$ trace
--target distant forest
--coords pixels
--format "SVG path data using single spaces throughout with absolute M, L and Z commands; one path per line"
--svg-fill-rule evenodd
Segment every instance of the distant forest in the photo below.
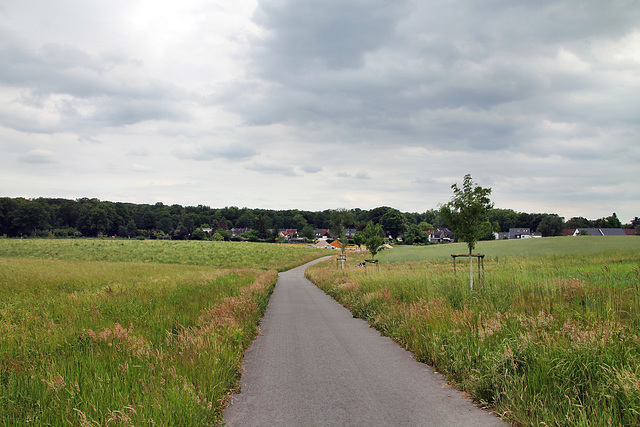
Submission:
M 404 212 L 385 206 L 368 210 L 358 209 L 338 209 L 313 212 L 300 210 L 274 210 L 231 207 L 217 208 L 201 205 L 196 206 L 166 205 L 160 202 L 152 205 L 103 201 L 93 198 L 84 198 L 73 200 L 54 198 L 37 198 L 33 199 L 0 197 L 0 236 L 13 237 L 84 237 L 115 236 L 133 238 L 166 238 L 177 239 L 202 238 L 202 233 L 193 233 L 202 228 L 220 231 L 219 235 L 228 241 L 232 238 L 230 230 L 234 228 L 248 228 L 262 230 L 258 240 L 273 241 L 278 235 L 271 230 L 297 229 L 301 237 L 313 238 L 315 229 L 336 229 L 340 227 L 362 230 L 369 221 L 382 224 L 385 231 L 394 236 L 411 235 L 411 240 L 417 243 L 424 242 L 424 231 L 447 226 L 437 209 L 431 209 L 422 213 Z M 492 209 L 488 216 L 492 231 L 507 231 L 511 228 L 525 228 L 540 232 L 545 236 L 560 235 L 563 228 L 640 228 L 640 221 L 637 217 L 629 224 L 621 224 L 614 212 L 611 216 L 594 220 L 578 217 L 565 221 L 556 214 L 515 212 L 509 209 Z M 272 237 L 264 230 L 270 230 Z

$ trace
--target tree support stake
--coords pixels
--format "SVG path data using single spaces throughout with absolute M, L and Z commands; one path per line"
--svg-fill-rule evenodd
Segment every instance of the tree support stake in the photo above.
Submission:
M 456 257 L 466 257 L 470 258 L 470 264 L 473 258 L 477 258 L 478 262 L 478 280 L 480 284 L 484 284 L 484 260 L 485 254 L 451 254 L 453 261 L 454 275 L 457 276 L 456 265 Z

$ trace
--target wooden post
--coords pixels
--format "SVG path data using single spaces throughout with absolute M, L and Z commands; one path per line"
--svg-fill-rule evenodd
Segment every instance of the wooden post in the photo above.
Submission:
M 457 275 L 456 264 L 456 257 L 466 257 L 470 259 L 470 269 L 469 273 L 470 281 L 470 286 L 473 290 L 473 275 L 472 271 L 473 265 L 472 267 L 473 262 L 472 260 L 474 257 L 478 259 L 478 282 L 483 285 L 484 277 L 484 254 L 451 254 L 453 259 L 454 275 L 458 276 Z
M 374 269 L 379 271 L 379 267 L 378 260 L 374 259 L 368 259 L 370 260 L 365 260 L 365 274 L 367 270 L 367 264 L 371 264 Z
M 473 273 L 472 275 L 473 267 L 473 258 L 471 254 L 469 254 L 470 264 L 469 272 L 470 282 L 470 286 L 471 292 L 473 289 Z

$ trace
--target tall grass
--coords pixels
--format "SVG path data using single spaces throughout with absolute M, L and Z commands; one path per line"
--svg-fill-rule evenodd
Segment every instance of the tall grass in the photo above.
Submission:
M 355 316 L 364 318 L 381 331 L 415 353 L 417 359 L 429 363 L 446 376 L 451 383 L 464 390 L 478 403 L 491 408 L 507 420 L 524 425 L 640 425 L 640 419 L 640 286 L 640 250 L 600 251 L 588 249 L 589 255 L 544 255 L 533 257 L 492 257 L 485 262 L 485 281 L 481 288 L 470 291 L 466 274 L 454 275 L 450 261 L 436 260 L 421 262 L 387 263 L 376 274 L 358 267 L 338 271 L 332 263 L 317 265 L 308 270 L 307 275 L 313 282 L 351 310 Z
M 226 268 L 245 268 L 269 269 L 284 271 L 324 255 L 324 250 L 297 245 L 282 245 L 263 243 L 145 240 L 147 241 L 112 239 L 0 239 L 0 257 L 14 257 L 46 259 L 135 262 L 201 265 Z
M 229 392 L 236 387 L 242 355 L 257 333 L 258 323 L 277 279 L 276 269 L 284 269 L 318 256 L 317 251 L 273 245 L 219 244 L 208 242 L 150 242 L 98 240 L 1 240 L 0 245 L 0 345 L 0 425 L 211 425 L 220 423 Z M 253 264 L 263 270 L 246 267 Z
M 610 250 L 640 250 L 640 238 L 633 236 L 581 236 L 571 237 L 554 237 L 504 240 L 494 241 L 479 241 L 474 252 L 483 254 L 487 257 L 497 258 L 516 256 L 539 256 L 552 254 L 575 255 L 583 255 L 594 254 Z M 451 254 L 464 254 L 468 252 L 467 243 L 455 243 L 426 246 L 398 246 L 391 250 L 382 252 L 380 263 L 420 261 L 441 259 L 440 260 L 451 259 Z

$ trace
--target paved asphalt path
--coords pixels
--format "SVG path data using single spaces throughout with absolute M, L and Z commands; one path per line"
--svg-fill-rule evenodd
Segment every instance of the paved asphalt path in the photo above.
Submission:
M 279 274 L 279 279 L 261 324 L 261 334 L 245 354 L 245 370 L 241 379 L 241 393 L 234 396 L 224 415 L 229 426 L 507 426 L 493 415 L 476 407 L 460 393 L 448 386 L 439 374 L 435 374 L 431 368 L 414 360 L 410 354 L 388 338 L 383 337 L 363 320 L 353 318 L 350 312 L 321 291 L 304 277 L 305 268 L 319 260 Z

